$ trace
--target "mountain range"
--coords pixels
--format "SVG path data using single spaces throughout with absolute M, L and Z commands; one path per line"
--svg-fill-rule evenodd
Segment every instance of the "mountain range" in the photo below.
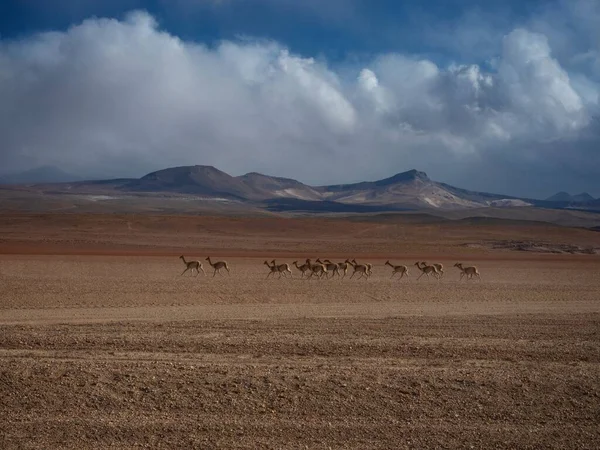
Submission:
M 293 179 L 270 176 L 254 172 L 239 176 L 232 176 L 211 166 L 196 165 L 168 168 L 150 173 L 140 178 L 129 178 L 109 180 L 77 181 L 65 183 L 43 182 L 27 187 L 38 191 L 55 194 L 120 195 L 163 195 L 192 196 L 196 198 L 262 204 L 272 210 L 366 211 L 373 210 L 462 209 L 489 207 L 497 208 L 531 206 L 595 209 L 600 208 L 600 200 L 583 193 L 574 197 L 562 192 L 545 200 L 539 200 L 465 190 L 432 180 L 423 171 L 411 170 L 380 180 L 337 185 L 311 186 Z
M 547 201 L 556 202 L 566 202 L 581 203 L 585 203 L 590 202 L 596 200 L 591 195 L 585 192 L 580 194 L 575 195 L 571 195 L 566 192 L 562 191 L 546 199 Z
M 77 181 L 83 180 L 83 178 L 66 172 L 54 166 L 44 166 L 28 170 L 22 172 L 0 175 L 0 184 L 18 184 L 41 183 L 57 183 Z

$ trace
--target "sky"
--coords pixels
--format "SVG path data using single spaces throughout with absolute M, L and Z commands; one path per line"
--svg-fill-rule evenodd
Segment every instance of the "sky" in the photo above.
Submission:
M 600 198 L 600 0 L 432 0 L 428 1 L 372 0 L 3 0 L 0 4 L 0 174 L 52 165 L 87 178 L 136 177 L 167 167 L 198 164 L 212 165 L 232 175 L 256 172 L 292 178 L 313 185 L 332 184 L 381 179 L 412 168 L 424 171 L 433 179 L 468 189 L 511 195 L 544 198 L 563 190 L 573 194 L 585 191 Z

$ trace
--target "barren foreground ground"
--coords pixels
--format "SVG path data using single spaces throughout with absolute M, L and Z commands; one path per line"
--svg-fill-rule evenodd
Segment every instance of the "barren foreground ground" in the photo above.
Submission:
M 369 224 L 371 232 L 357 240 L 365 228 L 350 225 L 346 237 L 329 238 L 325 229 L 316 241 L 303 237 L 311 257 L 336 255 L 351 247 L 358 260 L 375 263 L 372 279 L 300 280 L 294 268 L 294 279 L 267 279 L 261 249 L 279 249 L 278 263 L 300 259 L 301 244 L 283 235 L 264 236 L 242 224 L 234 231 L 213 232 L 212 246 L 229 262 L 232 274 L 214 277 L 200 252 L 208 276 L 179 276 L 184 267 L 177 255 L 190 235 L 206 246 L 212 232 L 186 231 L 182 237 L 158 230 L 133 236 L 92 227 L 84 231 L 66 224 L 63 230 L 20 226 L 10 229 L 5 223 L 0 252 L 0 448 L 455 448 L 600 448 L 600 259 L 593 255 L 528 255 L 460 246 L 461 242 L 479 242 L 490 230 L 462 228 L 447 234 L 455 240 L 418 240 L 421 228 L 402 227 L 403 240 L 384 234 L 386 225 Z M 415 260 L 401 257 L 403 242 L 411 256 L 419 253 L 444 263 L 447 272 L 442 280 L 417 279 Z M 546 239 L 581 245 L 597 243 L 594 233 L 546 231 Z M 457 258 L 479 265 L 482 282 L 458 282 L 458 270 L 451 266 Z M 410 279 L 390 279 L 391 268 L 384 266 L 387 248 L 390 259 L 410 266 Z M 533 230 L 505 229 L 503 237 L 521 239 L 535 235 Z

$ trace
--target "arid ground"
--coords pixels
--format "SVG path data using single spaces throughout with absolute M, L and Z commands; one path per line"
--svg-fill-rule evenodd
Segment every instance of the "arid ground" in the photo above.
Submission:
M 43 213 L 5 213 L 0 218 L 0 448 L 128 449 L 133 448 L 218 448 L 369 449 L 373 448 L 600 449 L 600 254 L 600 232 L 530 222 L 462 220 L 441 222 L 418 216 L 386 216 L 371 218 L 295 218 Z M 302 280 L 295 268 L 293 279 L 268 278 L 264 259 L 290 263 L 318 257 L 339 261 L 349 258 L 374 264 L 371 279 Z M 414 261 L 443 262 L 446 273 L 441 280 L 420 278 Z M 460 281 L 456 261 L 478 266 L 482 281 Z M 181 255 L 202 261 L 207 276 L 183 274 Z M 228 261 L 232 273 L 213 276 L 205 256 Z M 390 278 L 391 270 L 385 260 L 409 266 L 409 279 Z

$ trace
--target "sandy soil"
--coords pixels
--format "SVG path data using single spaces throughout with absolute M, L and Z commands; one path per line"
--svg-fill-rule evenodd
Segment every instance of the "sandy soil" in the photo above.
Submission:
M 213 231 L 210 219 L 179 219 L 180 228 L 132 218 L 137 235 L 111 226 L 122 218 L 67 218 L 61 225 L 57 217 L 24 220 L 12 217 L 0 222 L 0 415 L 0 448 L 354 448 L 554 448 L 593 449 L 600 440 L 600 258 L 596 255 L 540 255 L 460 246 L 465 242 L 482 242 L 497 231 L 503 239 L 530 239 L 542 234 L 534 226 L 499 229 L 456 228 L 443 239 L 423 239 L 424 230 L 404 224 L 346 224 L 347 236 L 329 232 L 328 221 L 285 222 L 287 232 L 266 234 L 250 218 Z M 291 262 L 296 258 L 347 254 L 375 264 L 372 279 L 312 280 L 264 278 L 268 272 L 262 261 L 272 248 L 281 262 Z M 209 237 L 214 251 L 230 263 L 231 275 L 212 277 L 204 260 L 208 276 L 179 276 L 184 267 L 177 257 L 186 239 L 196 239 L 191 256 L 204 258 Z M 391 279 L 385 260 L 412 265 L 417 255 L 446 264 L 443 280 L 419 279 L 414 265 L 409 280 Z M 596 245 L 596 234 L 579 230 L 547 228 L 543 240 L 580 245 Z M 458 282 L 458 269 L 450 267 L 457 258 L 478 264 L 483 282 Z M 393 236 L 402 232 L 407 239 L 399 243 Z
M 430 258 L 452 260 L 456 258 L 483 259 L 521 258 L 537 260 L 542 256 L 508 250 L 492 249 L 493 243 L 507 241 L 543 241 L 550 244 L 564 244 L 600 248 L 600 233 L 581 228 L 569 228 L 543 223 L 489 219 L 441 222 L 427 215 L 392 215 L 373 218 L 366 216 L 351 218 L 293 218 L 271 217 L 266 218 L 131 214 L 85 214 L 63 213 L 58 214 L 2 213 L 0 223 L 0 254 L 153 255 L 157 256 L 202 255 L 302 258 L 326 255 L 332 258 L 372 257 L 401 259 Z M 590 261 L 586 254 L 581 260 Z

